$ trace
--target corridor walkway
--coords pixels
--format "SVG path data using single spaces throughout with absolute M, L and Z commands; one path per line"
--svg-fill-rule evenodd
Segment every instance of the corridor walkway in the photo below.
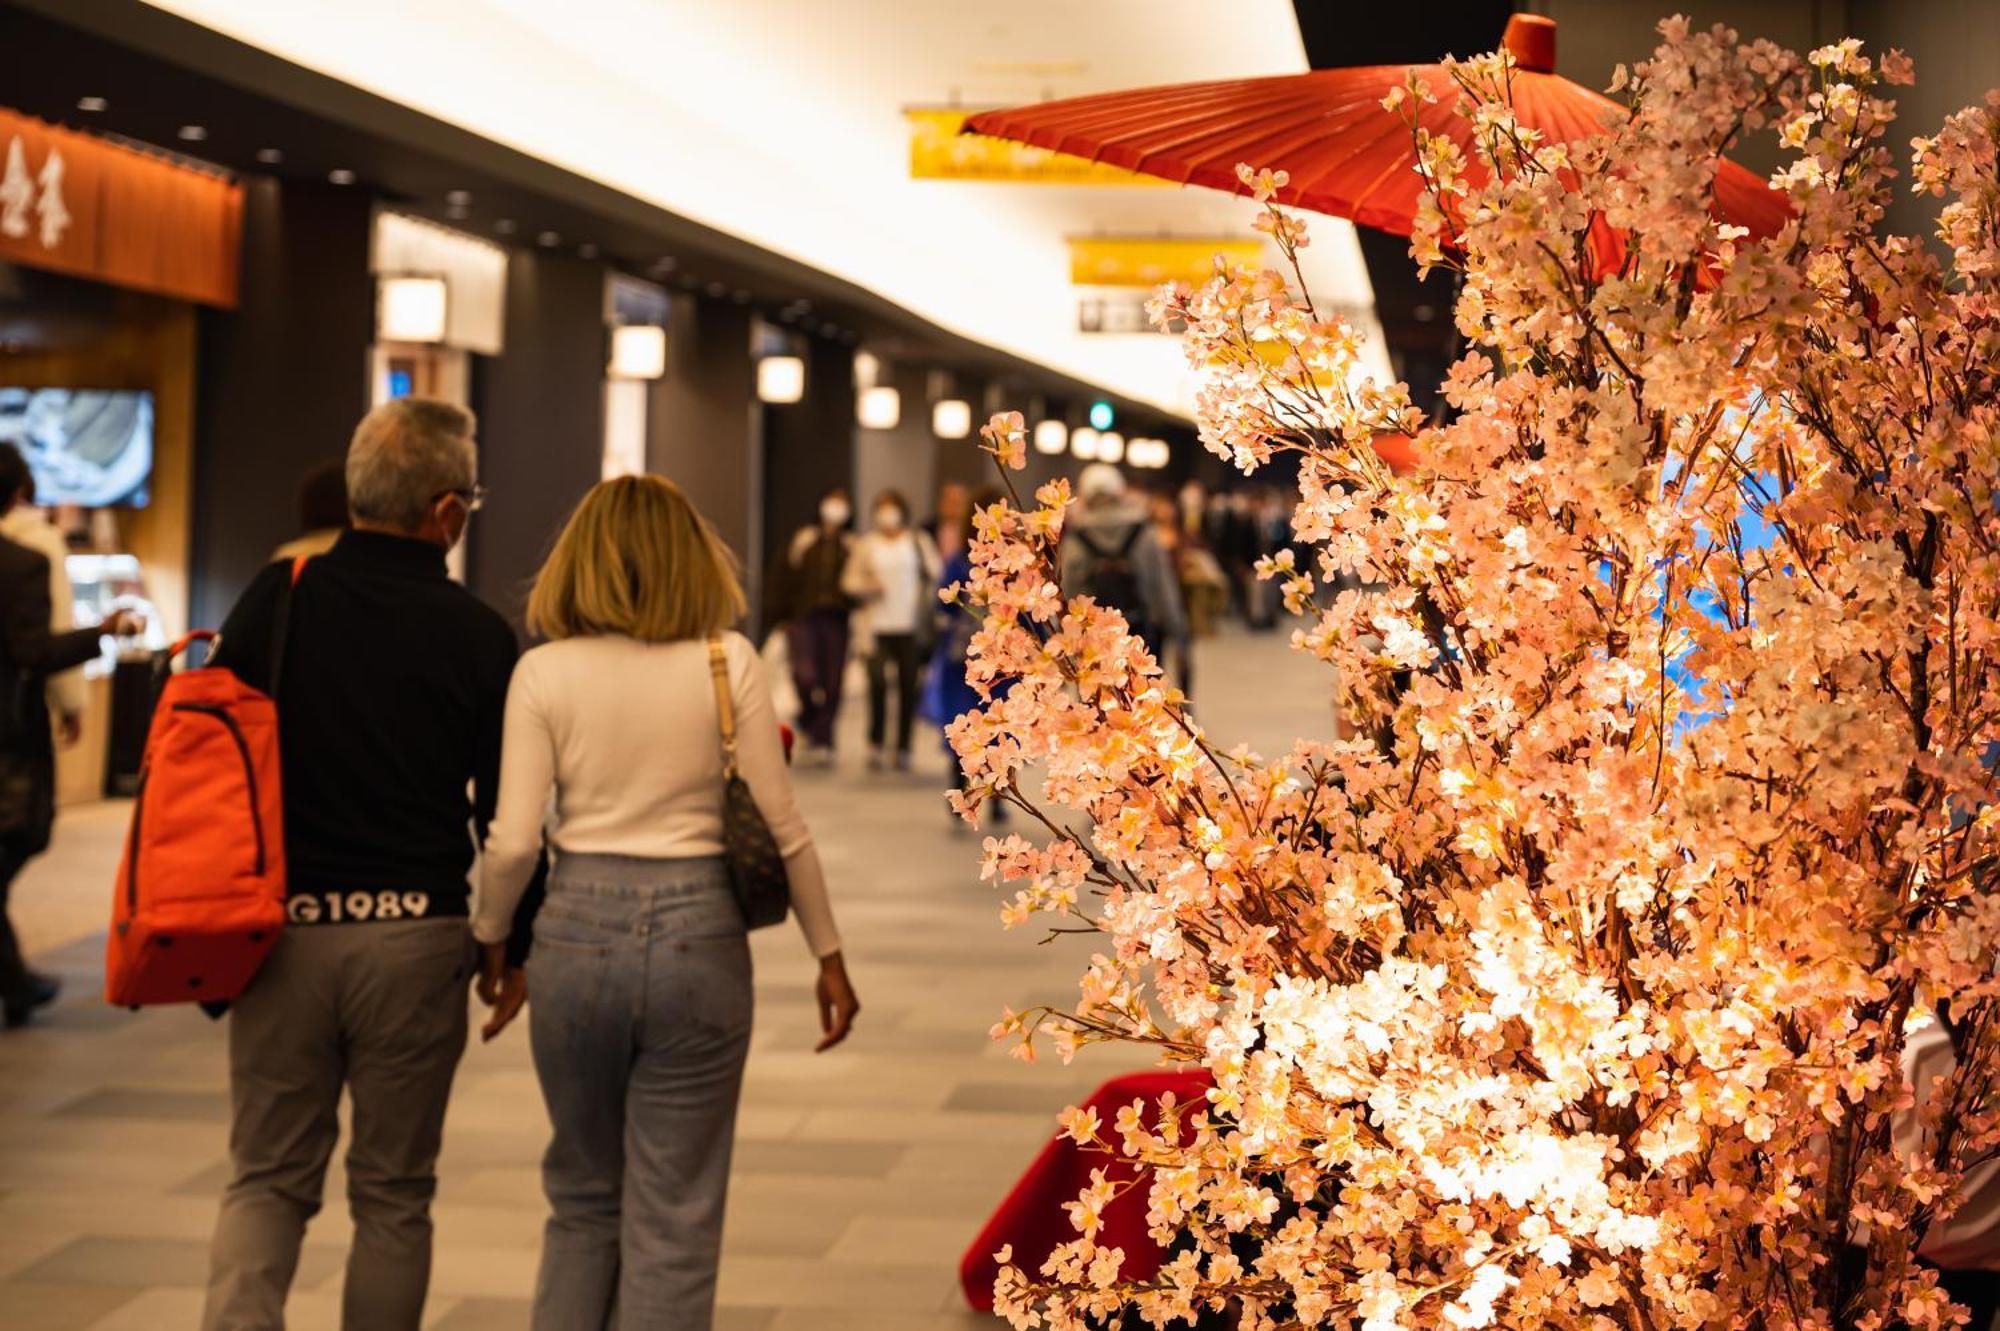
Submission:
M 1001 931 L 995 890 L 976 881 L 977 838 L 954 827 L 937 797 L 944 760 L 927 742 L 917 776 L 869 775 L 851 738 L 840 770 L 800 773 L 801 795 L 823 851 L 864 1012 L 848 1046 L 815 1058 L 809 957 L 792 926 L 756 935 L 759 1013 L 739 1129 L 720 1294 L 723 1331 L 928 1331 L 997 1324 L 963 1309 L 954 1273 L 962 1249 L 1052 1126 L 1055 1112 L 1134 1059 L 1095 1050 L 1067 1070 L 1052 1060 L 1025 1067 L 985 1038 L 1001 1007 L 1070 997 L 1089 940 L 1037 948 L 1034 936 Z M 227 1165 L 224 1032 L 194 1010 L 112 1011 L 99 1000 L 101 923 L 126 810 L 111 804 L 65 816 L 55 850 L 18 885 L 16 919 L 32 952 L 67 980 L 65 1000 L 29 1029 L 0 1034 L 0 1326 L 12 1331 L 177 1331 L 197 1324 L 208 1230 Z M 536 1167 L 547 1129 L 521 1026 L 491 1045 L 471 1047 L 459 1073 L 442 1163 L 430 1328 L 487 1331 L 525 1327 L 544 1211 Z M 1328 674 L 1272 637 L 1233 635 L 1203 645 L 1197 659 L 1204 724 L 1225 746 L 1243 739 L 1270 752 L 1298 733 L 1329 733 Z M 347 1231 L 338 1161 L 328 1181 L 328 1207 L 311 1228 L 290 1312 L 293 1331 L 335 1328 Z

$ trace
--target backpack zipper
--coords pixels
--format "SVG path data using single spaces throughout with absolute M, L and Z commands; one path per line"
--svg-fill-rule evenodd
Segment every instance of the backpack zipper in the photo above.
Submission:
M 255 769 L 247 741 L 236 719 L 220 706 L 212 704 L 183 702 L 173 704 L 171 710 L 208 716 L 218 721 L 226 728 L 237 748 L 242 762 L 249 798 L 251 818 L 256 844 L 256 873 L 261 877 L 266 871 L 266 841 L 261 819 L 261 806 Z

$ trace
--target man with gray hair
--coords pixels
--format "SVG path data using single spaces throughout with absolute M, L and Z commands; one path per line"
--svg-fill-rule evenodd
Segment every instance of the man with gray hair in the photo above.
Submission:
M 346 1166 L 353 1235 L 344 1288 L 342 1325 L 350 1331 L 416 1331 L 431 1266 L 431 1203 L 446 1100 L 467 1036 L 466 989 L 476 967 L 467 919 L 468 871 L 496 798 L 503 706 L 518 647 L 508 622 L 448 577 L 445 558 L 481 504 L 471 414 L 446 402 L 403 398 L 372 410 L 355 430 L 345 465 L 352 524 L 327 553 L 301 565 L 273 564 L 253 583 L 226 621 L 215 661 L 276 698 L 280 717 L 290 925 L 229 1016 L 232 1174 L 214 1234 L 204 1327 L 209 1331 L 278 1329 L 307 1223 L 319 1209 L 343 1088 L 353 1105 Z M 495 1012 L 511 1015 L 525 993 L 515 970 Z

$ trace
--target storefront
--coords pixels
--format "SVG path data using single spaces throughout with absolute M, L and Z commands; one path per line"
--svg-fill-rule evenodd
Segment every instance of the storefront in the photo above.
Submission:
M 187 626 L 198 308 L 230 309 L 237 301 L 243 192 L 235 179 L 185 160 L 61 128 L 0 107 L 0 438 L 22 451 L 35 478 L 36 502 L 68 548 L 77 624 L 96 623 L 116 607 L 139 608 L 150 620 L 144 646 L 156 647 Z M 65 801 L 96 798 L 129 766 L 134 744 L 132 706 L 113 700 L 114 649 L 86 668 L 83 740 L 62 754 L 59 788 Z

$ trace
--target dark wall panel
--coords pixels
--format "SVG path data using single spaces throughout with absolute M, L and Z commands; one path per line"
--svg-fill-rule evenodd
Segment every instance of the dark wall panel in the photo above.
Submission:
M 648 403 L 647 467 L 679 484 L 747 566 L 753 554 L 756 513 L 756 480 L 752 442 L 756 416 L 754 369 L 749 356 L 751 311 L 744 307 L 683 294 L 675 296 L 669 318 L 667 376 L 656 382 Z
M 474 520 L 467 560 L 468 585 L 519 625 L 531 580 L 565 518 L 602 472 L 604 360 L 603 271 L 600 265 L 566 257 L 516 250 L 508 265 L 505 351 L 498 357 L 476 359 L 472 400 L 479 417 L 481 480 L 492 496 Z
M 851 487 L 854 478 L 856 425 L 852 349 L 816 338 L 807 349 L 807 380 L 805 397 L 796 404 L 764 407 L 764 473 L 761 547 L 767 563 L 798 529 L 817 520 L 818 501 L 831 489 Z
M 373 296 L 368 264 L 372 205 L 364 193 L 251 178 L 245 193 L 242 300 L 237 311 L 201 310 L 198 349 L 190 620 L 215 625 L 277 544 L 295 534 L 294 494 L 302 474 L 325 460 L 340 457 L 367 403 L 367 351 L 372 338 Z

